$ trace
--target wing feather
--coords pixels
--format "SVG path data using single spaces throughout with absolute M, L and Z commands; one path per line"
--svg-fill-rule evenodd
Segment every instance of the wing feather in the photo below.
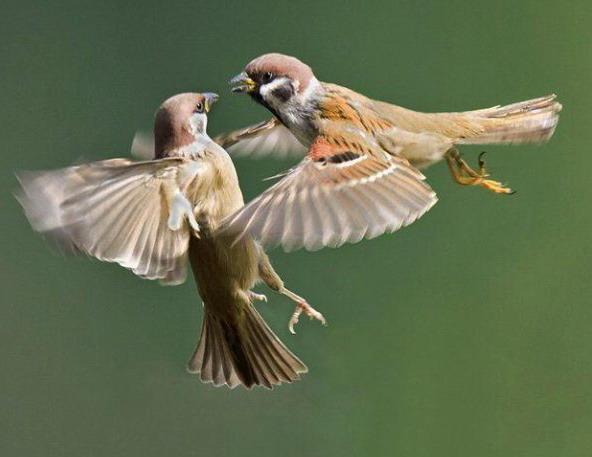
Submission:
M 306 153 L 306 149 L 289 130 L 275 117 L 271 119 L 236 131 L 220 135 L 213 140 L 219 144 L 225 149 L 237 156 L 249 156 L 257 158 L 261 158 L 269 156 L 280 159 L 295 157 L 303 157 Z
M 168 158 L 159 161 L 133 162 L 122 159 L 114 159 L 45 172 L 24 173 L 19 176 L 22 192 L 17 197 L 34 229 L 42 233 L 52 235 L 55 240 L 67 250 L 85 253 L 102 261 L 115 262 L 147 279 L 159 279 L 168 284 L 177 284 L 183 282 L 186 272 L 187 251 L 190 235 L 186 221 L 178 231 L 168 229 L 168 206 L 166 202 L 167 186 L 176 185 L 178 167 L 188 159 Z
M 324 246 L 337 247 L 345 243 L 355 243 L 364 238 L 372 238 L 386 232 L 392 232 L 413 222 L 433 206 L 437 200 L 435 193 L 425 182 L 422 174 L 401 157 L 388 155 L 367 148 L 363 151 L 354 152 L 323 145 L 319 153 L 313 144 L 308 156 L 297 167 L 290 171 L 277 183 L 227 219 L 221 229 L 238 237 L 251 236 L 266 245 L 280 245 L 287 251 L 303 248 L 313 251 Z

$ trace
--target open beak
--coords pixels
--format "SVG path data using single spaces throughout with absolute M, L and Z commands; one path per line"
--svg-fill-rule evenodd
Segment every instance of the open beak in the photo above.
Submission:
M 243 72 L 231 79 L 229 83 L 230 83 L 232 92 L 239 93 L 250 93 L 257 89 L 257 84 L 248 76 L 246 72 Z
M 210 111 L 211 107 L 219 98 L 218 94 L 214 93 L 203 93 L 204 99 L 204 107 L 207 114 Z

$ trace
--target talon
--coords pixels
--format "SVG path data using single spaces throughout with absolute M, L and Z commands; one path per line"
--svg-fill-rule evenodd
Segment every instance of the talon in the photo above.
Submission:
M 284 287 L 280 287 L 279 291 L 281 294 L 286 296 L 296 303 L 296 307 L 292 316 L 289 321 L 288 327 L 291 333 L 295 335 L 294 325 L 298 323 L 300 316 L 303 312 L 310 317 L 320 321 L 324 325 L 326 325 L 326 321 L 323 315 L 312 307 L 308 303 L 304 298 L 287 289 Z
M 485 161 L 483 158 L 487 153 L 488 152 L 484 151 L 480 153 L 478 157 L 478 163 L 481 170 L 483 170 L 485 166 Z
M 180 229 L 183 221 L 186 218 L 189 224 L 197 234 L 200 230 L 199 225 L 195 218 L 191 204 L 183 194 L 179 190 L 173 197 L 169 207 L 170 213 L 167 224 L 170 230 L 175 231 Z
M 268 301 L 266 295 L 264 294 L 260 294 L 250 291 L 250 296 L 252 300 L 254 300 L 266 302 Z
M 449 154 L 446 156 L 449 168 L 453 178 L 458 184 L 465 185 L 480 186 L 495 193 L 508 194 L 513 194 L 512 189 L 495 180 L 485 179 L 490 176 L 485 167 L 485 161 L 484 159 L 485 151 L 481 152 L 478 158 L 479 171 L 478 172 L 471 168 L 465 161 L 460 158 L 460 153 L 455 150 L 451 150 Z
M 295 334 L 294 327 L 299 321 L 299 318 L 303 311 L 311 320 L 314 319 L 320 321 L 323 326 L 327 325 L 326 319 L 324 317 L 321 313 L 317 311 L 305 301 L 297 303 L 295 310 L 289 322 L 289 331 L 293 334 Z
M 482 187 L 495 193 L 508 194 L 512 194 L 514 191 L 510 188 L 505 186 L 500 182 L 492 180 L 485 179 L 480 182 L 476 182 L 476 185 L 480 185 Z
M 291 334 L 296 334 L 295 330 L 294 329 L 294 325 L 298 324 L 300 314 L 302 313 L 302 308 L 301 308 L 297 306 L 291 318 L 290 318 L 288 327 Z
M 195 232 L 199 233 L 200 231 L 200 227 L 194 216 L 193 212 L 192 211 L 187 214 L 187 217 L 190 225 L 193 229 Z

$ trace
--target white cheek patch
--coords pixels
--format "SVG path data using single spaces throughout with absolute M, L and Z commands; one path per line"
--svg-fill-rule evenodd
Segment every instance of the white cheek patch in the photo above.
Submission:
M 323 91 L 322 87 L 317 79 L 313 77 L 309 82 L 307 86 L 303 92 L 297 95 L 300 103 L 304 105 L 307 103 L 310 98 L 316 97 Z

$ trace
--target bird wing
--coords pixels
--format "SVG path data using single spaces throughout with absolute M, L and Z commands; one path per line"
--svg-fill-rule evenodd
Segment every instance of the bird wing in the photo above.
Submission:
M 393 232 L 413 222 L 433 206 L 437 200 L 435 193 L 424 181 L 424 176 L 403 158 L 387 154 L 376 145 L 343 144 L 339 145 L 331 144 L 325 139 L 318 139 L 311 147 L 306 158 L 295 168 L 289 171 L 281 180 L 227 219 L 221 229 L 237 237 L 251 236 L 266 245 L 281 245 L 287 251 L 298 249 L 316 250 L 326 246 L 336 247 L 348 242 L 355 243 L 364 238 L 372 238 L 386 232 Z
M 250 156 L 258 158 L 270 156 L 280 159 L 294 157 L 303 157 L 306 153 L 306 149 L 289 130 L 276 118 L 274 117 L 269 120 L 238 130 L 217 136 L 214 140 L 225 149 L 237 156 Z
M 155 154 L 155 145 L 154 136 L 151 132 L 143 131 L 137 131 L 134 135 L 131 146 L 131 155 L 136 158 L 140 160 L 148 161 L 153 159 Z
M 195 164 L 193 160 L 177 158 L 168 158 L 156 161 L 134 162 L 124 159 L 113 159 L 49 171 L 20 173 L 18 177 L 22 188 L 17 197 L 34 229 L 54 240 L 63 250 L 75 253 L 81 252 L 100 260 L 117 263 L 131 270 L 138 276 L 149 279 L 160 279 L 169 284 L 178 284 L 185 279 L 186 253 L 191 232 L 188 220 L 180 219 L 176 231 L 169 228 L 180 179 L 187 177 L 187 168 Z

